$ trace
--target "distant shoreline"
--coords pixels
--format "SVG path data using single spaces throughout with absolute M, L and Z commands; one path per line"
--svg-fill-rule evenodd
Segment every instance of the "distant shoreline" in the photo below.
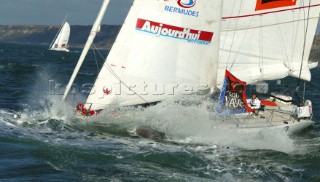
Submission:
M 30 45 L 39 46 L 48 47 L 49 49 L 50 44 L 44 43 L 38 43 L 22 42 L 1 42 L 0 40 L 0 44 L 10 44 L 25 45 Z M 74 49 L 80 49 L 80 50 L 85 46 L 83 45 L 71 45 L 73 46 L 69 46 L 69 48 Z M 110 47 L 98 47 L 95 49 L 102 50 L 110 50 L 112 46 Z M 93 47 L 89 48 L 92 49 L 93 49 Z
M 38 45 L 50 45 L 54 38 L 60 27 L 61 26 L 33 25 L 0 25 L 0 42 L 7 43 L 29 44 Z M 101 25 L 101 32 L 97 36 L 94 42 L 97 48 L 104 49 L 110 49 L 112 46 L 119 31 L 120 31 L 121 25 Z M 69 42 L 69 46 L 72 48 L 82 48 L 84 45 L 90 32 L 92 26 L 76 25 L 71 25 L 71 32 Z

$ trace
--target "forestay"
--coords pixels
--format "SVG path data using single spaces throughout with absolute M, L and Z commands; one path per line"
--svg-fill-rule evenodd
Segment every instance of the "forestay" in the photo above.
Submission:
M 311 80 L 311 75 L 308 66 L 308 60 L 318 21 L 320 9 L 320 0 L 229 0 L 224 2 L 222 30 L 221 37 L 218 82 L 221 87 L 226 67 L 232 73 L 240 79 L 245 81 L 249 84 L 264 80 L 271 80 L 283 78 L 287 76 L 291 76 L 307 80 Z M 301 62 L 302 68 L 300 74 Z
M 135 0 L 115 42 L 96 80 L 84 107 L 94 110 L 100 110 L 113 103 L 117 103 L 121 105 L 132 105 L 149 103 L 163 100 L 177 94 L 187 94 L 198 89 L 202 90 L 215 86 L 219 44 L 222 4 L 222 0 L 199 1 L 191 0 L 187 1 L 179 0 Z

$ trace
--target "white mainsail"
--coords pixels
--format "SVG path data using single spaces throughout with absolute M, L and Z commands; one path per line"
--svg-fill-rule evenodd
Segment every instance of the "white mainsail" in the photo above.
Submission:
M 131 105 L 149 103 L 163 100 L 176 94 L 181 94 L 181 90 L 188 92 L 193 88 L 193 92 L 198 86 L 200 90 L 216 86 L 215 85 L 219 46 L 221 17 L 222 11 L 222 0 L 199 1 L 191 0 L 187 1 L 179 0 L 166 0 L 162 1 L 154 0 L 135 0 L 116 40 L 96 80 L 85 105 L 86 109 L 97 110 L 103 109 L 108 105 L 115 102 L 121 105 Z
M 224 2 L 222 30 L 221 35 L 218 84 L 222 85 L 223 78 L 226 68 L 231 71 L 234 75 L 250 84 L 263 80 L 271 80 L 283 78 L 287 76 L 291 76 L 305 80 L 311 80 L 311 75 L 308 66 L 308 61 L 311 48 L 315 34 L 318 22 L 320 10 L 320 0 L 276 0 L 272 1 L 268 0 L 229 0 Z
M 69 52 L 68 48 L 68 44 L 70 33 L 70 26 L 68 22 L 65 22 L 59 32 L 58 35 L 54 41 L 51 45 L 50 48 L 50 50 L 61 51 Z

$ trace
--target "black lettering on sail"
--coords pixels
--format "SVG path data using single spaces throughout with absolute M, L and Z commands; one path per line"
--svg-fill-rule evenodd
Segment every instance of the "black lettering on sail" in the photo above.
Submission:
M 234 83 L 229 79 L 228 78 L 225 97 L 224 103 L 225 101 L 225 104 L 223 108 L 225 110 L 235 110 L 244 109 L 244 104 L 242 98 L 242 94 L 245 86 L 238 83 Z
M 261 4 L 269 3 L 271 2 L 280 1 L 278 0 L 262 0 Z

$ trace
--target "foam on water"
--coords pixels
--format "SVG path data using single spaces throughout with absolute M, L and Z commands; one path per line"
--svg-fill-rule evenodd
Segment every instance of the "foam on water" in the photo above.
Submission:
M 2 130 L 42 142 L 49 147 L 57 148 L 56 157 L 47 159 L 49 165 L 56 169 L 64 171 L 74 170 L 79 163 L 74 161 L 83 155 L 95 155 L 102 160 L 106 158 L 115 160 L 114 164 L 121 163 L 125 166 L 116 166 L 120 170 L 128 170 L 128 166 L 124 162 L 132 158 L 139 163 L 146 161 L 145 166 L 149 164 L 149 172 L 142 166 L 131 169 L 129 173 L 151 175 L 155 172 L 156 166 L 152 166 L 153 160 L 162 163 L 153 158 L 161 156 L 165 159 L 171 157 L 175 159 L 181 155 L 189 163 L 182 163 L 183 169 L 188 167 L 189 173 L 174 172 L 174 165 L 170 169 L 163 168 L 158 172 L 160 176 L 175 180 L 197 181 L 200 179 L 192 174 L 199 173 L 205 176 L 223 181 L 242 179 L 259 179 L 272 173 L 275 179 L 288 179 L 285 174 L 289 172 L 296 175 L 300 174 L 302 169 L 284 165 L 277 161 L 270 162 L 269 158 L 260 157 L 266 155 L 264 150 L 260 152 L 255 149 L 266 149 L 280 151 L 286 153 L 296 153 L 297 148 L 304 145 L 294 145 L 294 140 L 285 135 L 263 132 L 256 134 L 240 134 L 212 129 L 213 121 L 205 117 L 206 109 L 201 106 L 186 106 L 173 102 L 163 102 L 158 105 L 142 109 L 120 108 L 117 115 L 106 114 L 114 109 L 107 109 L 100 116 L 84 121 L 74 118 L 72 106 L 53 99 L 51 105 L 42 112 L 30 110 L 26 113 L 22 112 L 21 118 L 17 120 L 13 118 L 14 112 L 1 110 L 0 123 L 6 118 L 8 125 Z M 166 132 L 168 139 L 160 141 L 119 135 L 114 135 L 114 125 L 120 130 L 142 126 Z M 307 155 L 312 150 L 307 150 L 301 155 Z M 70 152 L 75 146 L 78 153 Z M 90 166 L 90 162 L 86 161 L 83 165 Z M 316 145 L 320 141 L 312 141 Z M 250 160 L 245 156 L 251 156 Z M 100 128 L 110 128 L 105 130 Z M 249 173 L 253 177 L 248 177 Z
M 269 149 L 289 153 L 295 151 L 294 141 L 284 132 L 277 132 L 267 129 L 256 132 L 235 132 L 234 130 L 222 129 L 216 126 L 227 124 L 236 125 L 238 121 L 234 118 L 229 116 L 221 116 L 214 111 L 217 106 L 217 102 L 210 102 L 205 98 L 201 96 L 194 96 L 176 97 L 170 100 L 164 101 L 156 105 L 145 108 L 121 107 L 116 104 L 106 108 L 100 115 L 89 118 L 86 120 L 80 120 L 74 117 L 74 108 L 77 102 L 70 101 L 66 102 L 61 101 L 62 95 L 51 94 L 52 90 L 48 84 L 51 77 L 50 72 L 44 71 L 37 72 L 37 81 L 30 89 L 27 101 L 24 106 L 20 119 L 13 121 L 15 125 L 30 126 L 34 127 L 38 125 L 45 126 L 50 122 L 54 121 L 54 125 L 60 128 L 68 127 L 75 130 L 82 130 L 90 132 L 103 132 L 113 135 L 128 136 L 127 130 L 129 130 L 140 127 L 144 127 L 165 133 L 167 141 L 183 144 L 192 145 L 205 145 L 210 146 L 215 145 L 236 147 L 250 150 L 263 149 Z M 84 96 L 78 94 L 77 96 L 83 100 Z M 212 108 L 213 112 L 207 109 Z
M 61 127 L 65 126 L 77 129 L 86 130 L 89 132 L 105 132 L 122 136 L 127 136 L 126 130 L 142 127 L 148 128 L 165 133 L 167 141 L 186 145 L 202 145 L 211 146 L 213 145 L 237 147 L 250 150 L 263 149 L 269 149 L 289 153 L 295 151 L 294 142 L 285 132 L 278 132 L 267 129 L 256 132 L 238 132 L 228 129 L 219 129 L 219 124 L 236 124 L 236 120 L 231 117 L 221 116 L 214 112 L 209 112 L 207 108 L 208 102 L 198 97 L 189 97 L 189 100 L 184 100 L 187 98 L 178 98 L 162 102 L 154 106 L 143 108 L 120 107 L 116 105 L 107 108 L 98 116 L 91 117 L 86 120 L 80 120 L 74 117 L 74 105 L 70 103 L 65 103 L 60 101 L 59 97 L 50 97 L 43 101 L 43 96 L 39 96 L 40 102 L 42 109 L 32 110 L 26 109 L 21 114 L 21 118 L 13 121 L 15 125 L 28 125 L 33 126 L 40 125 L 44 125 L 53 120 L 60 123 Z M 215 107 L 214 103 L 211 107 Z

